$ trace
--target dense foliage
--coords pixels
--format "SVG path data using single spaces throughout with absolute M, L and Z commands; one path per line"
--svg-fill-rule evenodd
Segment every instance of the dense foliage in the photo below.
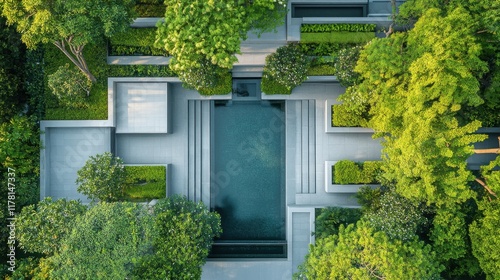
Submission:
M 336 75 L 339 81 L 342 86 L 347 87 L 354 85 L 359 82 L 360 78 L 358 73 L 354 72 L 355 66 L 359 57 L 360 51 L 362 50 L 362 46 L 356 46 L 354 47 L 346 48 L 339 51 L 336 59 L 335 64 Z
M 126 172 L 121 159 L 112 155 L 109 151 L 104 153 L 92 156 L 87 160 L 85 164 L 77 173 L 78 177 L 76 181 L 78 191 L 88 196 L 88 198 L 94 201 L 98 200 L 110 202 L 113 201 L 117 201 L 123 197 L 126 177 Z
M 361 217 L 362 211 L 358 208 L 350 208 L 330 207 L 326 207 L 328 208 L 319 209 L 319 213 L 315 220 L 315 230 L 314 234 L 316 239 L 325 238 L 332 235 L 336 235 L 339 233 L 339 229 L 342 224 L 346 228 L 349 224 L 355 224 Z M 318 212 L 318 208 L 316 211 Z
M 297 44 L 290 44 L 279 48 L 273 53 L 266 57 L 266 64 L 264 67 L 262 81 L 262 91 L 269 94 L 290 94 L 293 88 L 299 85 L 307 79 L 307 72 L 311 61 L 301 50 Z M 268 80 L 280 85 L 287 91 L 285 92 L 275 92 L 266 84 Z
M 183 78 L 185 72 L 200 69 L 205 61 L 211 64 L 218 70 L 215 72 L 229 71 L 237 60 L 235 54 L 240 53 L 240 41 L 247 38 L 247 32 L 252 28 L 256 28 L 262 31 L 268 31 L 283 23 L 286 11 L 286 1 L 265 0 L 261 1 L 215 1 L 165 0 L 166 7 L 165 20 L 158 23 L 157 46 L 160 46 L 173 56 L 169 66 Z M 197 80 L 189 80 L 191 87 L 198 87 Z
M 27 252 L 44 254 L 45 255 L 52 255 L 60 250 L 60 242 L 71 232 L 72 226 L 77 218 L 86 212 L 87 207 L 77 201 L 61 199 L 54 201 L 50 198 L 46 198 L 35 205 L 31 205 L 24 207 L 17 217 L 17 221 L 16 225 L 18 230 L 19 247 Z
M 72 67 L 68 63 L 64 66 L 61 66 L 56 72 L 48 76 L 48 85 L 52 92 L 57 98 L 60 103 L 67 107 L 87 107 L 88 97 L 89 96 L 92 84 L 82 73 Z
M 25 48 L 21 43 L 19 34 L 13 28 L 6 26 L 4 18 L 0 17 L 0 124 L 8 120 L 22 109 L 23 104 L 27 100 L 27 96 L 24 85 L 24 80 L 25 76 L 23 67 L 25 58 Z
M 31 49 L 36 48 L 38 44 L 52 43 L 65 54 L 68 59 L 93 82 L 97 81 L 89 69 L 82 51 L 87 44 L 101 40 L 103 36 L 109 37 L 118 32 L 125 30 L 131 22 L 134 15 L 133 10 L 134 0 L 112 0 L 108 1 L 92 0 L 85 1 L 71 0 L 42 1 L 32 0 L 23 0 L 19 1 L 4 1 L 2 14 L 6 17 L 9 24 L 16 24 L 17 29 L 21 34 L 21 40 Z
M 366 184 L 373 183 L 377 182 L 377 177 L 380 175 L 382 162 L 380 161 L 366 161 L 361 163 L 357 163 L 353 161 L 349 160 L 339 160 L 333 167 L 332 173 L 333 177 L 333 184 Z
M 135 3 L 134 9 L 138 16 L 139 17 L 160 17 L 164 16 L 165 12 L 165 9 L 164 0 L 136 0 L 136 5 Z
M 135 272 L 136 279 L 201 279 L 201 267 L 205 262 L 212 244 L 213 238 L 219 236 L 221 232 L 220 217 L 217 213 L 211 213 L 202 202 L 196 203 L 189 201 L 184 197 L 174 196 L 167 199 L 161 200 L 155 205 L 154 210 L 153 243 L 154 251 L 153 255 L 147 256 L 142 259 L 139 267 Z
M 361 221 L 355 225 L 341 226 L 338 234 L 317 240 L 316 245 L 312 246 L 304 264 L 299 267 L 299 271 L 294 275 L 294 279 L 435 279 L 439 278 L 439 274 L 443 269 L 435 260 L 435 253 L 431 252 L 431 247 L 420 242 L 414 241 L 404 243 L 398 240 L 390 240 L 384 232 L 374 230 L 368 223 Z
M 227 69 L 221 68 L 213 64 L 207 60 L 200 60 L 198 66 L 190 68 L 179 73 L 179 78 L 183 83 L 184 87 L 197 90 L 203 95 L 208 95 L 227 94 L 231 92 L 232 86 L 232 76 Z
M 152 220 L 145 207 L 140 204 L 121 202 L 119 203 L 100 203 L 92 207 L 84 214 L 77 218 L 70 232 L 60 243 L 61 248 L 59 252 L 49 259 L 53 268 L 50 274 L 50 279 L 125 279 L 129 278 L 140 257 L 148 253 L 151 248 L 148 232 L 152 226 Z

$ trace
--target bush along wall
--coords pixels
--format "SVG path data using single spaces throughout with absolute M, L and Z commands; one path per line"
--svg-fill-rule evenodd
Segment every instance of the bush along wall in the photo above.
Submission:
M 143 201 L 153 199 L 166 198 L 166 166 L 125 166 L 126 174 L 125 185 L 126 183 L 125 192 L 125 200 L 138 201 Z
M 307 72 L 311 63 L 311 59 L 302 52 L 298 44 L 291 44 L 278 48 L 276 52 L 266 57 L 266 64 L 264 67 L 261 87 L 263 92 L 267 94 L 291 94 L 292 89 L 299 85 L 307 79 Z
M 375 32 L 376 24 L 305 24 L 301 26 L 301 42 L 328 43 L 365 43 L 375 38 Z
M 379 174 L 381 169 L 382 163 L 381 161 L 367 161 L 360 163 L 349 160 L 341 160 L 336 163 L 332 168 L 332 176 L 333 184 L 340 184 L 344 185 L 351 184 L 374 184 L 378 183 L 377 177 Z

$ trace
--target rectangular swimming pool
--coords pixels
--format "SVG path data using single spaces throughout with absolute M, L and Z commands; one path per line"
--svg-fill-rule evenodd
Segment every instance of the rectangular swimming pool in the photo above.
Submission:
M 213 251 L 234 256 L 247 257 L 263 257 L 267 253 L 274 258 L 280 254 L 276 247 L 285 244 L 284 252 L 286 253 L 286 232 L 285 191 L 285 125 L 284 102 L 256 101 L 214 101 L 213 132 L 211 190 L 211 208 L 220 214 L 223 231 L 222 236 L 217 241 Z

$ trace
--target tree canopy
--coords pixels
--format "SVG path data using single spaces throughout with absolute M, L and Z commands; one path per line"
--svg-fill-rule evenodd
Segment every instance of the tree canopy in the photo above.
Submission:
M 109 37 L 118 32 L 123 32 L 129 25 L 134 17 L 133 8 L 135 1 L 131 0 L 110 0 L 106 1 L 96 0 L 81 1 L 77 0 L 30 0 L 10 1 L 2 0 L 3 8 L 2 14 L 6 17 L 8 24 L 15 24 L 18 31 L 21 35 L 21 39 L 28 48 L 35 48 L 39 44 L 52 43 L 64 53 L 91 81 L 95 81 L 95 77 L 90 73 L 83 54 L 83 49 L 88 44 L 102 39 L 103 36 Z
M 359 221 L 356 225 L 352 224 L 346 227 L 341 224 L 338 235 L 333 235 L 318 240 L 316 244 L 310 248 L 310 253 L 306 256 L 306 260 L 294 277 L 294 279 L 434 279 L 439 278 L 439 274 L 443 269 L 435 260 L 435 256 L 430 247 L 422 242 L 414 241 L 404 243 L 398 240 L 391 241 L 384 232 L 374 230 L 366 221 Z
M 202 67 L 201 62 L 209 62 L 218 68 L 222 68 L 226 71 L 232 69 L 232 65 L 237 61 L 235 54 L 240 53 L 240 41 L 247 38 L 247 32 L 254 27 L 265 32 L 272 29 L 283 22 L 286 12 L 286 0 L 281 1 L 269 0 L 250 1 L 246 0 L 216 1 L 212 0 L 166 0 L 165 20 L 158 23 L 157 46 L 166 49 L 173 57 L 169 66 L 181 75 L 185 72 Z M 190 87 L 197 87 L 191 83 Z

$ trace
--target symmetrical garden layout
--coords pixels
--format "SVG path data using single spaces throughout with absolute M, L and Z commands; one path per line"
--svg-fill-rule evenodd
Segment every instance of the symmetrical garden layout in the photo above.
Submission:
M 210 258 L 203 268 L 203 279 L 289 279 L 308 251 L 308 245 L 314 241 L 315 208 L 327 206 L 356 207 L 356 201 L 353 195 L 356 189 L 332 185 L 331 165 L 346 158 L 354 161 L 379 160 L 381 148 L 379 141 L 372 139 L 372 131 L 364 129 L 336 129 L 331 127 L 331 107 L 345 90 L 333 76 L 311 77 L 289 95 L 266 95 L 260 92 L 259 83 L 265 56 L 288 41 L 297 40 L 301 23 L 327 20 L 308 18 L 293 18 L 289 13 L 286 26 L 279 27 L 278 33 L 263 34 L 259 39 L 252 35 L 244 44 L 233 74 L 234 93 L 211 97 L 202 96 L 195 91 L 184 89 L 177 78 L 108 78 L 108 120 L 64 121 L 41 121 L 43 148 L 41 156 L 41 197 L 87 199 L 76 191 L 76 173 L 90 156 L 109 151 L 120 157 L 128 165 L 167 165 L 167 195 L 176 194 L 186 195 L 190 200 L 203 202 L 212 209 L 222 212 L 222 227 L 231 224 L 225 240 L 215 241 L 220 245 L 229 240 L 235 246 L 243 246 L 249 243 L 278 248 L 273 258 L 240 259 L 236 261 L 224 258 Z M 254 233 L 239 239 L 231 234 L 239 235 L 237 228 L 244 228 L 254 224 Z M 370 21 L 387 20 L 388 10 L 368 10 L 368 15 L 385 14 L 380 18 L 372 17 Z M 270 214 L 271 220 L 259 216 L 259 211 Z M 113 57 L 109 63 L 128 63 Z M 244 217 L 252 209 L 259 210 L 251 217 Z M 354 23 L 367 19 L 351 18 Z M 369 1 L 375 8 L 378 1 Z

